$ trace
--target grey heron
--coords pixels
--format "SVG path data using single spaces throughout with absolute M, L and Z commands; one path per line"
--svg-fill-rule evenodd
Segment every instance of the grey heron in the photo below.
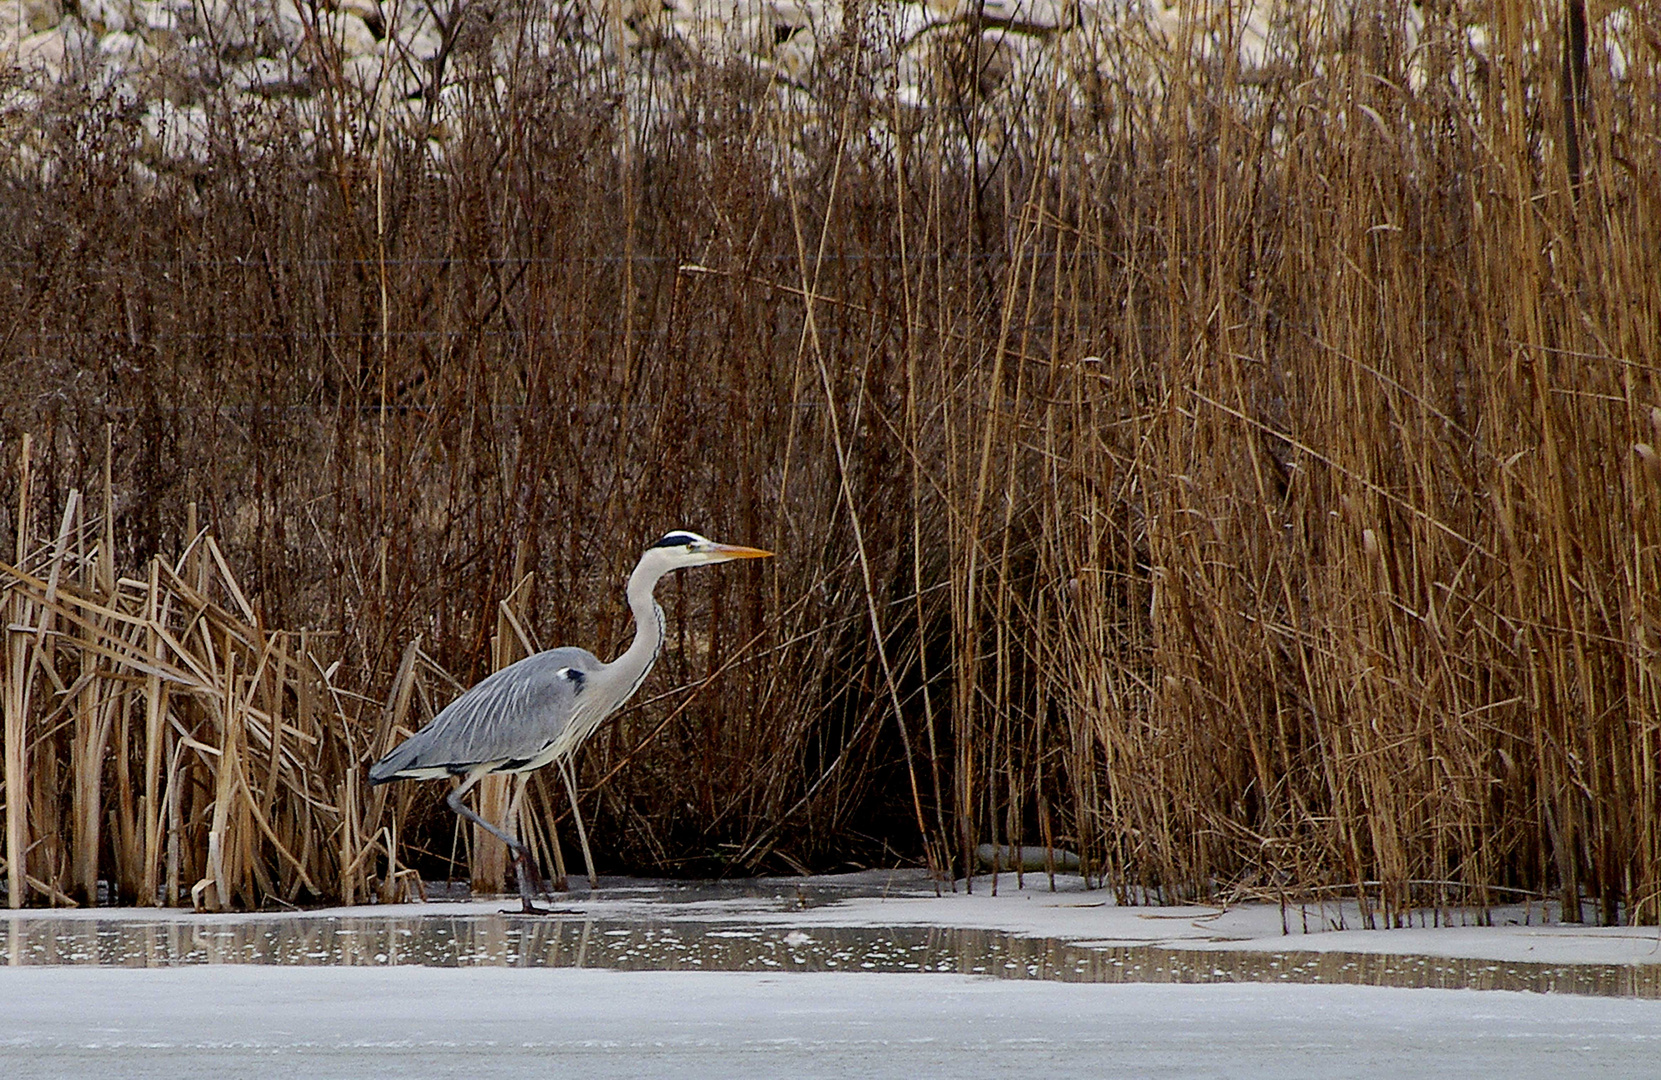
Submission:
M 451 810 L 501 839 L 513 854 L 524 912 L 540 913 L 532 901 L 532 878 L 541 881 L 522 842 L 466 806 L 461 799 L 481 778 L 491 774 L 530 772 L 557 760 L 567 761 L 588 736 L 639 688 L 660 653 L 664 635 L 664 613 L 653 597 L 656 584 L 673 569 L 770 556 L 766 550 L 718 543 L 690 531 L 676 529 L 645 550 L 629 578 L 625 595 L 636 625 L 632 645 L 608 664 L 583 648 L 565 647 L 542 651 L 496 671 L 453 700 L 426 725 L 370 766 L 368 777 L 371 786 L 404 779 L 458 778 L 446 801 Z

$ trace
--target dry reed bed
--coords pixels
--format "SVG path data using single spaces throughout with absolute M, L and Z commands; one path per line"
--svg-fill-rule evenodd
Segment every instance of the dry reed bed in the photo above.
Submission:
M 460 687 L 412 641 L 406 647 L 383 708 L 330 683 L 337 666 L 317 659 L 329 636 L 265 629 L 250 605 L 211 532 L 196 529 L 197 506 L 190 503 L 184 534 L 193 538 L 177 561 L 152 556 L 145 580 L 113 576 L 112 491 L 105 487 L 103 515 L 90 516 L 78 491 L 70 491 L 55 540 L 29 553 L 20 541 L 16 567 L 0 563 L 0 593 L 6 614 L 4 775 L 7 793 L 3 863 L 10 907 L 32 898 L 77 905 L 112 898 L 209 910 L 420 895 L 419 875 L 397 864 L 396 824 L 410 801 L 406 790 L 388 807 L 388 789 L 368 789 L 359 767 L 432 717 L 434 693 L 453 695 Z M 530 576 L 500 606 L 500 637 L 491 643 L 502 665 L 532 650 L 514 612 Z M 472 869 L 477 888 L 502 889 L 506 848 L 478 829 Z M 481 796 L 499 818 L 508 805 L 508 782 L 493 777 Z M 20 518 L 27 516 L 32 438 L 22 443 Z M 550 835 L 527 820 L 533 850 L 547 846 Z M 551 856 L 564 876 L 562 853 L 555 846 Z
M 5 434 L 40 434 L 30 536 L 106 466 L 105 423 L 116 446 L 111 550 L 189 580 L 176 508 L 199 499 L 260 625 L 318 627 L 334 650 L 339 721 L 300 772 L 249 773 L 254 806 L 326 896 L 364 895 L 389 864 L 445 873 L 458 842 L 430 784 L 365 808 L 355 770 L 444 698 L 443 667 L 466 682 L 542 641 L 615 649 L 629 632 L 617 589 L 643 542 L 677 524 L 780 550 L 775 566 L 669 582 L 662 698 L 633 706 L 583 753 L 578 791 L 603 864 L 659 872 L 738 872 L 921 857 L 960 873 L 979 840 L 1067 845 L 1120 890 L 1287 899 L 1343 891 L 1391 923 L 1414 909 L 1550 893 L 1591 917 L 1653 922 L 1661 912 L 1661 838 L 1657 832 L 1656 369 L 1661 320 L 1657 43 L 1635 33 L 1624 80 L 1584 63 L 1555 8 L 1517 4 L 1496 13 L 1488 58 L 1432 17 L 1423 88 L 1409 89 L 1400 43 L 1384 32 L 1340 57 L 1305 58 L 1252 87 L 1180 53 L 1148 58 L 1148 82 L 1104 83 L 1087 109 L 1044 92 L 983 101 L 968 70 L 937 112 L 904 112 L 862 80 L 857 40 L 835 51 L 814 105 L 787 105 L 741 73 L 710 71 L 663 89 L 675 108 L 631 117 L 600 72 L 531 64 L 503 84 L 481 81 L 441 167 L 399 140 L 284 139 L 221 115 L 210 166 L 181 181 L 134 185 L 130 134 L 109 110 L 58 147 L 64 166 L 50 183 L 10 183 L 1 231 L 21 284 L 0 298 L 8 383 Z M 178 692 L 194 722 L 294 701 L 318 674 L 288 637 L 249 637 L 224 691 Z M 511 802 L 547 857 L 574 840 L 558 782 L 539 775 Z M 43 893 L 71 888 L 72 794 L 38 808 Z M 299 871 L 257 837 L 237 851 L 266 876 L 235 902 L 292 896 Z M 137 893 L 146 884 L 136 847 L 95 857 Z M 35 753 L 72 757 L 74 725 L 37 728 Z M 474 873 L 496 881 L 488 846 L 474 846 Z M 219 791 L 199 774 L 194 815 Z M 33 695 L 27 725 L 60 705 Z
M 55 902 L 96 902 L 102 878 L 116 897 L 217 910 L 337 896 L 347 902 L 371 892 L 370 838 L 381 801 L 360 798 L 357 763 L 365 751 L 343 713 L 341 694 L 314 655 L 311 635 L 265 631 L 210 532 L 186 528 L 192 540 L 177 561 L 153 556 L 140 579 L 116 577 L 110 491 L 106 488 L 102 515 L 89 513 L 78 492 L 70 491 L 55 540 L 31 553 L 19 537 L 17 566 L 0 566 L 6 608 L 5 691 L 6 874 L 9 905 L 40 897 Z M 23 443 L 21 517 L 28 510 L 29 439 Z

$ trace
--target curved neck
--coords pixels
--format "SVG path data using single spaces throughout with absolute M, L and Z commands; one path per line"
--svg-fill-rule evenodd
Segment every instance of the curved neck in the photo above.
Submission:
M 626 591 L 627 600 L 636 624 L 635 635 L 631 645 L 610 665 L 618 684 L 618 705 L 636 690 L 651 669 L 661 649 L 664 635 L 663 615 L 653 596 L 654 590 L 664 571 L 648 565 L 644 559 L 631 574 Z

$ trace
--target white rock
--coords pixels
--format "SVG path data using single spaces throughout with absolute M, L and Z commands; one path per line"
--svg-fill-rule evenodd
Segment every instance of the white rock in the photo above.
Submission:
M 446 128 L 443 138 L 447 138 L 450 118 L 464 111 L 468 96 L 468 89 L 458 83 L 452 81 L 439 88 L 434 115 L 435 119 Z
M 90 84 L 97 95 L 101 95 L 118 108 L 127 109 L 135 106 L 144 98 L 134 80 L 122 65 L 111 63 L 96 65 L 91 74 Z
M 425 72 L 399 59 L 395 59 L 388 67 L 386 78 L 380 88 L 383 98 L 390 102 L 418 99 L 422 96 Z
M 753 14 L 737 20 L 747 33 L 742 46 L 773 59 L 777 70 L 794 82 L 800 83 L 816 57 L 819 35 L 828 32 L 828 20 L 816 20 L 818 6 L 787 0 L 768 0 Z
M 1623 8 L 1610 12 L 1602 21 L 1603 37 L 1607 69 L 1614 80 L 1622 81 L 1627 78 L 1629 67 L 1628 41 L 1633 41 L 1635 29 L 1633 11 Z
M 153 0 L 142 0 L 134 9 L 136 30 L 150 46 L 160 52 L 170 51 L 179 45 L 188 23 L 180 14 L 169 5 Z
M 150 51 L 142 38 L 136 32 L 126 31 L 120 31 L 104 34 L 98 40 L 98 51 L 109 60 L 119 63 L 143 63 L 148 57 Z
M 1151 34 L 1166 43 L 1175 43 L 1182 31 L 1183 23 L 1183 11 L 1176 2 L 1167 3 L 1163 0 L 1151 0 L 1142 20 Z
M 158 0 L 140 0 L 135 9 L 134 14 L 139 25 L 148 30 L 169 32 L 178 31 L 181 20 L 179 14 L 169 5 Z
M 736 43 L 742 39 L 734 36 L 735 28 L 718 20 L 701 16 L 696 12 L 677 10 L 668 12 L 670 29 L 667 39 L 678 42 L 694 55 L 713 60 L 729 50 L 742 51 L 744 46 Z
M 266 57 L 260 57 L 239 66 L 233 71 L 230 82 L 238 89 L 261 96 L 298 95 L 309 95 L 312 90 L 309 74 L 299 65 L 291 60 Z
M 429 6 L 424 3 L 413 3 L 409 0 L 404 0 L 393 8 L 383 9 L 382 14 L 383 23 L 388 24 L 388 31 L 391 36 L 398 37 L 411 33 L 424 26 L 432 26 L 434 22 Z
M 1259 3 L 1252 5 L 1245 19 L 1238 27 L 1238 43 L 1239 65 L 1243 74 L 1267 68 L 1273 60 L 1273 44 L 1271 39 L 1273 14 L 1267 4 Z
M 47 78 L 56 79 L 62 75 L 66 67 L 67 48 L 65 35 L 57 28 L 23 37 L 17 44 L 14 63 L 22 70 L 44 74 Z
M 941 25 L 944 20 L 940 13 L 927 5 L 919 4 L 902 4 L 879 16 L 879 33 L 889 40 L 884 44 L 896 50 L 903 49 L 933 26 Z
M 582 33 L 584 8 L 579 0 L 571 0 L 571 2 L 552 2 L 538 7 L 525 17 L 525 32 L 529 40 L 546 46 L 556 42 L 574 39 Z
M 43 106 L 43 99 L 39 90 L 14 83 L 0 92 L 0 116 L 13 117 L 32 114 Z
M 67 53 L 67 62 L 73 66 L 85 55 L 96 53 L 99 36 L 78 19 L 73 16 L 67 16 L 55 30 L 65 38 Z
M 381 5 L 377 0 L 335 0 L 334 5 L 339 11 L 353 15 L 367 22 L 372 19 L 384 21 Z
M 789 38 L 776 46 L 772 54 L 773 65 L 780 75 L 796 86 L 806 87 L 811 85 L 818 51 L 818 42 L 814 31 L 806 26 L 795 30 Z
M 1023 57 L 1025 47 L 1031 44 L 1031 39 L 998 27 L 982 31 L 980 35 L 977 69 L 977 88 L 982 95 L 990 95 L 1007 84 Z
M 735 16 L 731 23 L 722 28 L 725 36 L 717 35 L 712 36 L 717 48 L 725 48 L 735 52 L 770 56 L 783 41 L 788 39 L 789 34 L 781 34 L 778 27 L 758 8 Z
M 297 47 L 306 40 L 308 33 L 308 17 L 302 13 L 294 0 L 274 0 L 271 10 L 272 18 L 260 21 L 259 25 L 264 35 L 279 40 L 287 47 Z
M 1466 27 L 1466 37 L 1468 46 L 1472 53 L 1487 60 L 1492 56 L 1492 52 L 1489 28 L 1482 24 L 1473 24 Z
M 132 24 L 129 5 L 118 0 L 82 0 L 79 6 L 81 19 L 87 26 L 99 34 L 129 30 Z
M 802 0 L 768 0 L 763 7 L 772 25 L 787 27 L 806 27 L 825 24 L 824 4 L 800 2 Z
M 54 28 L 63 20 L 64 14 L 59 0 L 22 0 L 22 12 L 24 24 L 35 33 L 43 32 Z
M 155 101 L 148 106 L 141 120 L 144 133 L 143 147 L 150 155 L 170 161 L 203 160 L 206 151 L 208 131 L 207 114 L 201 106 L 178 107 L 163 101 Z
M 399 45 L 403 52 L 418 61 L 425 63 L 430 62 L 438 56 L 443 46 L 443 37 L 436 26 L 429 22 L 399 38 Z
M 378 41 L 368 28 L 364 20 L 358 15 L 345 12 L 320 12 L 318 29 L 338 46 L 343 57 L 353 57 L 376 53 L 380 50 Z
M 0 0 L 0 61 L 15 48 L 18 42 L 30 33 L 27 26 L 20 0 Z
M 181 21 L 196 39 L 195 46 L 205 53 L 217 52 L 219 59 L 242 59 L 260 52 L 262 44 L 268 44 L 267 51 L 282 51 L 286 47 L 276 31 L 270 8 L 262 3 L 257 7 L 249 0 L 193 0 L 201 6 L 188 17 L 181 17 Z
M 929 0 L 925 6 L 945 21 L 970 21 L 977 18 L 1037 29 L 1057 29 L 1071 24 L 1075 21 L 1071 13 L 1072 3 L 1068 0 Z
M 373 96 L 381 86 L 383 71 L 383 58 L 377 55 L 362 54 L 348 59 L 341 65 L 341 76 L 348 85 L 367 95 Z M 395 63 L 391 66 L 395 69 L 399 66 Z

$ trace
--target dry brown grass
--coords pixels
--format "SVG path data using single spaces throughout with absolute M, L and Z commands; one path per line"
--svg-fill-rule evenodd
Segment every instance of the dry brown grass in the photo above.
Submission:
M 959 873 L 980 840 L 1073 846 L 1112 887 L 1231 898 L 1352 894 L 1387 924 L 1416 909 L 1547 893 L 1604 920 L 1661 917 L 1656 659 L 1661 299 L 1661 94 L 1656 43 L 1634 32 L 1624 82 L 1589 64 L 1583 111 L 1566 111 L 1562 25 L 1552 10 L 1508 7 L 1482 65 L 1446 26 L 1418 91 L 1390 37 L 1244 85 L 1229 68 L 1155 56 L 1171 88 L 1157 96 L 1102 81 L 1088 110 L 1038 92 L 912 114 L 836 70 L 806 112 L 785 112 L 761 83 L 712 71 L 680 88 L 680 121 L 623 120 L 596 73 L 550 66 L 472 104 L 441 166 L 415 145 L 306 141 L 277 115 L 220 118 L 213 158 L 189 177 L 133 182 L 134 135 L 112 109 L 55 145 L 63 165 L 50 182 L 7 180 L 0 230 L 17 285 L 0 295 L 6 445 L 34 432 L 30 496 L 4 481 L 21 563 L 77 582 L 47 605 L 14 588 L 14 627 L 111 599 L 97 575 L 201 557 L 181 507 L 196 499 L 248 601 L 211 647 L 260 679 L 187 694 L 185 726 L 323 685 L 307 653 L 338 660 L 326 756 L 270 771 L 259 740 L 235 737 L 251 783 L 221 812 L 222 758 L 194 751 L 184 830 L 241 829 L 220 903 L 307 896 L 278 839 L 326 898 L 362 896 L 395 865 L 443 875 L 459 842 L 431 784 L 366 805 L 356 770 L 445 699 L 443 668 L 466 682 L 538 643 L 615 648 L 629 632 L 617 587 L 644 542 L 677 524 L 779 550 L 775 566 L 668 582 L 671 644 L 648 692 L 582 754 L 580 796 L 602 865 L 661 873 L 747 872 L 922 858 Z M 124 896 L 156 896 L 155 851 L 109 835 L 144 832 L 154 747 L 96 735 L 151 700 L 126 669 L 12 629 L 7 658 L 57 657 L 57 687 L 7 674 L 7 756 L 54 780 L 30 791 L 27 901 L 43 901 L 108 876 Z M 541 851 L 575 843 L 557 773 L 531 779 L 520 820 Z M 107 538 L 91 562 L 47 549 L 71 488 L 95 492 L 110 460 L 113 512 L 76 517 L 72 543 Z M 112 746 L 102 784 L 62 780 L 101 746 Z M 484 885 L 502 873 L 483 844 L 471 857 Z M 97 630 L 149 650 L 120 619 Z
M 210 532 L 197 532 L 177 562 L 152 556 L 141 579 L 115 576 L 110 490 L 106 487 L 103 514 L 88 514 L 78 492 L 70 492 L 55 541 L 32 553 L 20 544 L 19 566 L 6 568 L 6 804 L 8 901 L 14 908 L 31 895 L 57 902 L 94 902 L 104 878 L 114 894 L 145 903 L 190 904 L 210 910 L 335 896 L 346 902 L 369 895 L 374 871 L 382 871 L 381 894 L 390 897 L 406 874 L 371 860 L 381 799 L 360 797 L 358 764 L 365 752 L 361 731 L 343 721 L 342 693 L 315 656 L 313 635 L 264 630 Z

